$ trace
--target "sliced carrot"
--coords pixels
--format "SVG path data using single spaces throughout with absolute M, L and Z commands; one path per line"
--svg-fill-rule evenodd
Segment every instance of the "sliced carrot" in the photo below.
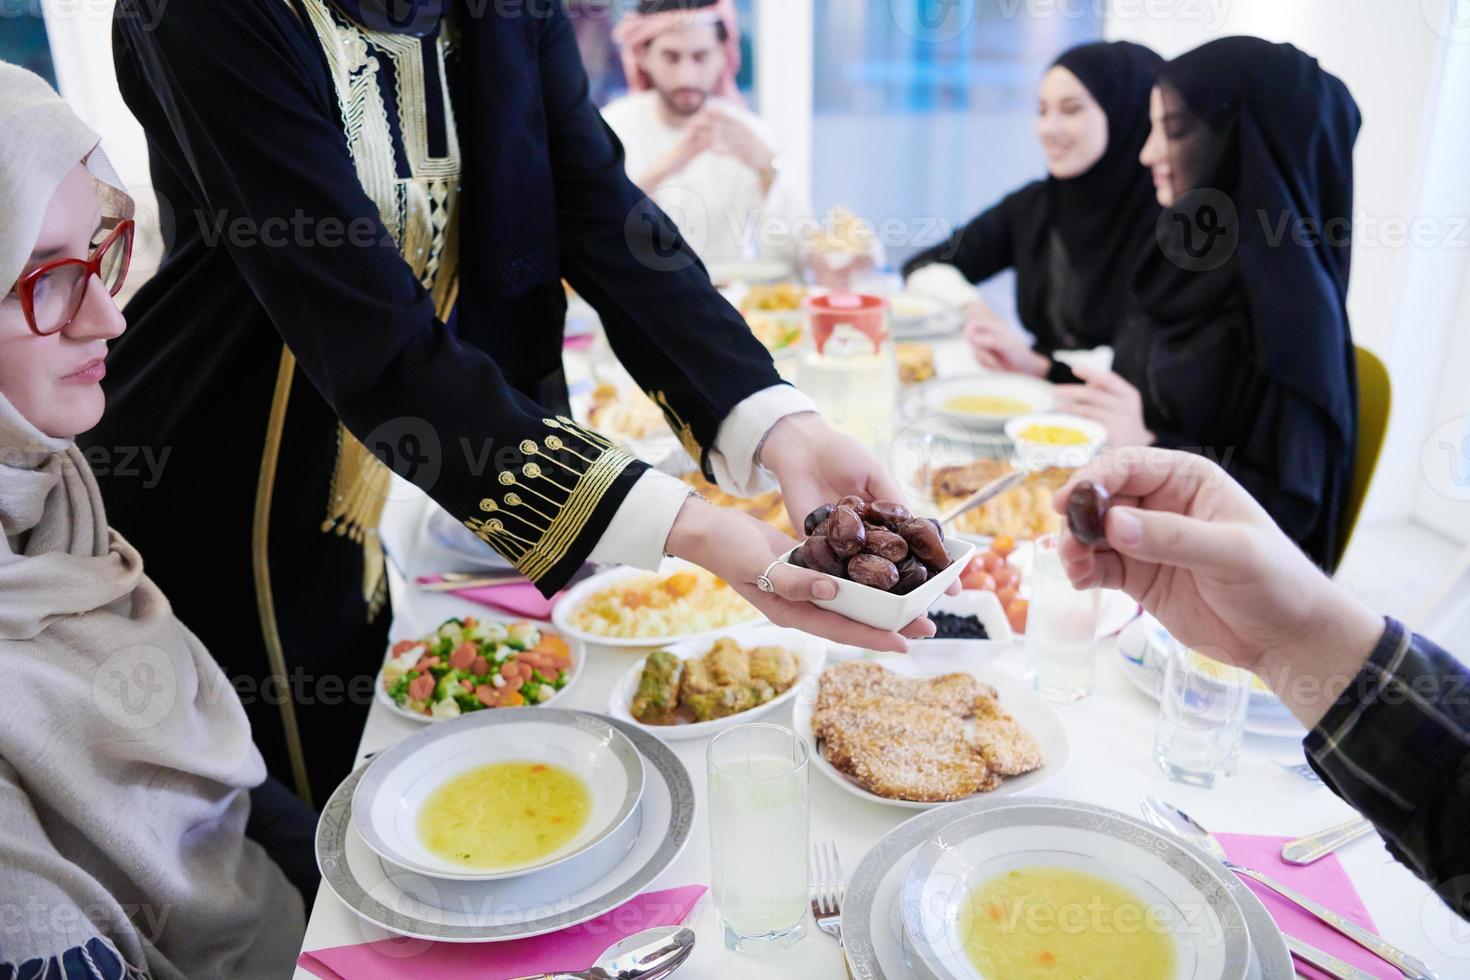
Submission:
M 542 633 L 540 640 L 532 652 L 556 655 L 567 655 L 571 652 L 565 640 L 557 634 L 549 633 Z
M 698 576 L 691 572 L 681 572 L 673 575 L 661 585 L 663 590 L 675 597 L 683 597 L 692 593 L 698 584 Z

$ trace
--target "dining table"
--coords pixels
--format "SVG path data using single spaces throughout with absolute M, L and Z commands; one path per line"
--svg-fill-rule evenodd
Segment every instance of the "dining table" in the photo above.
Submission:
M 1053 706 L 1070 744 L 1070 761 L 1034 792 L 1041 796 L 1087 802 L 1136 816 L 1146 794 L 1167 799 L 1216 832 L 1300 837 L 1351 819 L 1356 813 L 1326 787 L 1280 764 L 1303 761 L 1300 738 L 1246 735 L 1236 772 L 1207 789 L 1171 782 L 1152 758 L 1159 705 L 1127 679 L 1115 634 L 1097 640 L 1095 684 L 1089 697 Z M 1344 847 L 1337 855 L 1383 938 L 1420 958 L 1444 978 L 1470 978 L 1470 924 L 1458 918 L 1427 886 L 1393 858 L 1376 835 Z M 393 612 L 392 640 L 418 637 L 453 616 L 496 616 L 495 611 L 448 593 L 421 590 L 413 580 L 427 571 L 419 554 L 428 499 L 405 485 L 395 490 L 381 528 L 389 562 Z M 695 952 L 677 973 L 679 980 L 724 980 L 765 977 L 840 980 L 848 975 L 838 943 L 808 921 L 808 934 L 793 946 L 764 958 L 727 950 L 711 897 L 706 893 L 685 922 L 696 934 Z M 809 766 L 810 843 L 834 845 L 846 877 L 881 838 L 918 811 L 861 799 Z M 709 738 L 668 742 L 688 770 L 696 797 L 696 816 L 686 847 L 651 887 L 659 889 L 711 884 L 706 754 Z M 607 714 L 610 694 L 646 650 L 587 644 L 582 676 L 555 701 L 555 707 Z M 302 952 L 389 939 L 389 933 L 357 917 L 323 883 L 309 912 Z M 373 702 L 358 747 L 358 764 L 424 728 Z M 997 673 L 1021 679 L 1025 666 L 1024 642 L 1018 639 L 981 665 L 956 653 L 952 669 Z M 794 706 L 788 701 L 759 720 L 792 727 Z M 947 352 L 935 359 L 945 365 L 966 361 Z M 585 969 L 589 964 L 568 963 L 567 969 Z M 298 966 L 296 978 L 314 976 Z

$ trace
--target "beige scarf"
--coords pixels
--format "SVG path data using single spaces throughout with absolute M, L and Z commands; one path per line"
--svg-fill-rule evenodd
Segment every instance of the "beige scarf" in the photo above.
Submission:
M 234 689 L 195 636 L 176 620 L 163 594 L 144 576 L 138 552 L 107 528 L 95 480 L 77 448 L 42 436 L 0 395 L 0 675 L 9 694 L 0 721 L 0 897 L 28 900 L 19 913 L 0 920 L 0 949 L 10 962 L 53 957 L 99 934 L 114 943 L 126 962 L 157 977 L 238 978 L 287 976 L 302 939 L 303 904 L 277 867 L 244 835 L 249 788 L 264 780 L 264 767 Z
M 195 636 L 178 621 L 132 547 L 108 529 L 95 478 L 75 445 L 42 434 L 0 393 L 0 688 L 5 695 L 0 721 L 0 964 L 52 959 L 99 937 L 127 962 L 132 972 L 164 978 L 262 978 L 288 975 L 302 938 L 302 902 L 279 869 L 244 834 L 249 788 L 263 782 L 265 771 L 236 692 Z M 46 205 L 63 176 L 95 146 L 96 139 L 37 75 L 0 63 L 0 215 L 0 276 L 16 274 L 34 245 Z

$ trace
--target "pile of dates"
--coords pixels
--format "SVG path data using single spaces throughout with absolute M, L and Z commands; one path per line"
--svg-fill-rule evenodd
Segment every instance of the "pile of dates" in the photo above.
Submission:
M 889 501 L 866 502 L 852 495 L 818 508 L 806 517 L 804 528 L 809 537 L 789 558 L 789 563 L 891 593 L 906 594 L 923 584 L 928 578 L 951 564 L 940 525 L 934 520 L 915 517 L 905 505 Z

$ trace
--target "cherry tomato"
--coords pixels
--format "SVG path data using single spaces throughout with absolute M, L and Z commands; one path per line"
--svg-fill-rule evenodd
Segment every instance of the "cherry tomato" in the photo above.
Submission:
M 1015 549 L 1015 541 L 1010 535 L 997 535 L 993 540 L 991 546 L 991 550 L 1002 557 L 1007 556 Z
M 995 580 L 981 567 L 976 567 L 972 565 L 963 572 L 960 579 L 962 588 L 971 590 L 988 588 L 993 589 Z
M 1016 588 L 1013 586 L 1006 586 L 997 589 L 996 593 L 1003 609 L 1008 608 L 1018 597 Z
M 1020 582 L 1019 572 L 1012 566 L 1007 563 L 995 572 L 993 577 L 997 585 L 997 589 L 1009 587 L 1018 589 Z
M 992 552 L 986 552 L 980 559 L 986 572 L 993 575 L 1006 562 L 1003 557 Z
M 1017 633 L 1025 633 L 1029 604 L 1027 599 L 1015 599 L 1006 609 L 1007 617 L 1011 627 Z

